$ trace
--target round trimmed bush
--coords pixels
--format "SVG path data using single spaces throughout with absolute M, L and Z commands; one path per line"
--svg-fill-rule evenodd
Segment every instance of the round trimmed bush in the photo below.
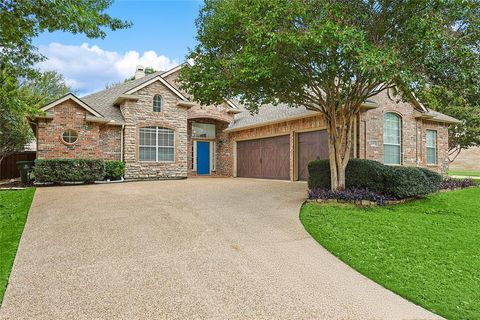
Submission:
M 395 166 L 388 166 L 376 161 L 361 159 L 351 159 L 346 168 L 346 188 L 350 189 L 354 188 L 365 189 L 390 196 L 399 199 L 411 197 L 422 196 L 438 191 L 442 180 L 442 176 L 436 172 L 423 168 Z M 308 184 L 309 188 L 329 189 L 331 186 L 330 169 L 329 160 L 315 160 L 309 163 L 309 177 Z

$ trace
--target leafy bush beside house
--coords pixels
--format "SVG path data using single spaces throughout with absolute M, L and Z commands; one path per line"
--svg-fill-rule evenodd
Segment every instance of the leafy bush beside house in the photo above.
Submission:
M 115 160 L 109 160 L 105 161 L 105 179 L 116 180 L 118 180 L 124 176 L 125 172 L 125 166 L 124 162 Z
M 36 181 L 39 182 L 52 182 L 56 183 L 68 181 L 69 182 L 78 182 L 82 181 L 87 182 L 91 182 L 104 179 L 105 175 L 105 164 L 104 160 L 98 159 L 36 159 L 34 170 Z
M 361 189 L 367 189 L 374 192 L 387 195 L 399 199 L 426 195 L 438 191 L 442 179 L 441 175 L 427 169 L 411 167 L 399 167 L 387 166 L 376 161 L 361 159 L 351 159 L 348 164 L 346 170 L 346 189 L 356 188 Z M 330 187 L 330 171 L 329 160 L 316 160 L 309 163 L 309 179 L 308 184 L 310 189 L 326 189 Z

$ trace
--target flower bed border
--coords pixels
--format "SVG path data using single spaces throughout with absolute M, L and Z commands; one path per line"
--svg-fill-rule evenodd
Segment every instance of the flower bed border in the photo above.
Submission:
M 347 204 L 353 204 L 359 207 L 382 206 L 394 205 L 401 204 L 420 199 L 425 197 L 413 197 L 409 198 L 392 200 L 385 200 L 383 204 L 378 204 L 377 202 L 368 200 L 355 200 L 347 201 L 349 200 L 327 199 L 306 199 L 305 203 L 311 203 L 328 204 L 332 203 Z M 480 184 L 475 186 L 471 186 L 463 188 L 447 189 L 441 189 L 436 193 L 455 191 L 476 188 L 480 188 Z

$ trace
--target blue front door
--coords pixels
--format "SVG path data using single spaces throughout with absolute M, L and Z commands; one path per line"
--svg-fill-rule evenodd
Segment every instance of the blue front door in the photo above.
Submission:
M 210 143 L 208 142 L 199 142 L 201 141 L 197 142 L 197 174 L 200 175 L 209 175 L 210 173 Z

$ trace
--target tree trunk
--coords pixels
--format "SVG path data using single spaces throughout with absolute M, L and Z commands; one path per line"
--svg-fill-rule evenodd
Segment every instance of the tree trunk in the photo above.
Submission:
M 346 167 L 350 158 L 351 145 L 353 144 L 352 137 L 353 117 L 345 123 L 341 123 L 339 126 L 334 125 L 336 121 L 331 121 L 327 126 L 329 150 L 329 155 L 331 179 L 331 191 L 343 191 L 346 187 Z

